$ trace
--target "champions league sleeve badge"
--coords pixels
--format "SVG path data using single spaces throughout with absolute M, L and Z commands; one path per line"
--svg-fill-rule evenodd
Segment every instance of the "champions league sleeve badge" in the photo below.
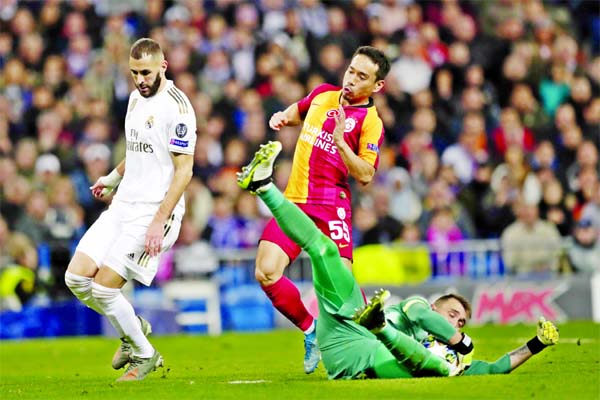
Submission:
M 182 138 L 187 134 L 187 127 L 184 123 L 180 123 L 176 125 L 175 129 L 175 133 L 177 137 Z

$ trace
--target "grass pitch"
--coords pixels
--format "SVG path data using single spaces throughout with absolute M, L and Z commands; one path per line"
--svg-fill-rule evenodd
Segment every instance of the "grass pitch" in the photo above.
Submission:
M 303 349 L 301 333 L 294 331 L 281 331 L 248 334 L 228 333 L 218 337 L 196 336 L 174 336 L 152 337 L 151 341 L 165 357 L 165 368 L 152 374 L 145 381 L 129 383 L 115 383 L 122 371 L 111 370 L 110 361 L 119 341 L 114 339 L 98 337 L 13 341 L 0 342 L 0 399 L 104 399 L 237 399 L 426 399 L 600 399 L 600 325 L 587 322 L 572 322 L 560 325 L 561 343 L 538 354 L 510 375 L 392 380 L 328 381 L 322 365 L 313 375 L 304 375 L 302 368 Z M 467 328 L 476 345 L 476 358 L 490 361 L 519 346 L 534 335 L 534 326 L 489 326 Z

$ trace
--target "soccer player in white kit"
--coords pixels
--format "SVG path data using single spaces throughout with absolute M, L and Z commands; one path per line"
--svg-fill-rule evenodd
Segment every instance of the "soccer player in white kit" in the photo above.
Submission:
M 140 380 L 163 363 L 162 357 L 146 338 L 151 331 L 150 323 L 136 315 L 132 306 L 121 292 L 121 287 L 132 278 L 145 285 L 150 285 L 156 273 L 160 254 L 172 246 L 178 237 L 181 220 L 185 210 L 183 193 L 192 176 L 193 156 L 196 140 L 196 121 L 194 112 L 188 98 L 164 76 L 168 64 L 159 44 L 152 39 L 142 38 L 133 44 L 130 51 L 129 66 L 136 88 L 130 95 L 125 124 L 126 156 L 109 175 L 99 178 L 90 189 L 96 198 L 102 198 L 119 186 L 110 206 L 89 229 L 79 243 L 65 275 L 66 285 L 83 303 L 108 318 L 120 336 L 122 342 L 112 361 L 113 368 L 118 369 L 130 364 L 118 381 Z

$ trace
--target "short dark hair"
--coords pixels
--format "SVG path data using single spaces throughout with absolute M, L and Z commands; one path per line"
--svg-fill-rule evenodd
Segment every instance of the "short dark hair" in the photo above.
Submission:
M 138 60 L 142 58 L 146 54 L 153 56 L 160 54 L 161 56 L 163 53 L 160 44 L 154 40 L 149 38 L 141 38 L 136 41 L 132 46 L 130 52 L 130 57 Z
M 382 80 L 386 77 L 389 72 L 390 68 L 390 63 L 388 59 L 382 51 L 372 46 L 361 46 L 354 53 L 352 59 L 357 55 L 364 55 L 368 57 L 378 66 L 378 70 L 376 74 L 376 81 Z
M 444 303 L 450 299 L 454 299 L 458 301 L 463 307 L 464 308 L 468 318 L 470 319 L 472 313 L 471 306 L 468 300 L 464 297 L 460 295 L 454 293 L 450 293 L 442 296 L 435 300 L 434 305 L 438 306 Z

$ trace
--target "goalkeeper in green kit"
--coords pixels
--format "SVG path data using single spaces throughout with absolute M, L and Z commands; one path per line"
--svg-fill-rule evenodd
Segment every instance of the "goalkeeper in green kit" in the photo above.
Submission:
M 415 296 L 406 299 L 397 305 L 384 307 L 384 302 L 390 293 L 384 290 L 378 291 L 366 306 L 361 291 L 351 272 L 342 264 L 336 244 L 321 232 L 310 219 L 295 205 L 287 200 L 272 183 L 273 164 L 281 149 L 280 142 L 270 142 L 262 146 L 252 160 L 238 175 L 238 186 L 258 195 L 272 212 L 282 230 L 308 253 L 312 263 L 314 287 L 318 300 L 320 317 L 317 329 L 317 337 L 324 365 L 330 379 L 379 378 L 408 378 L 426 376 L 474 375 L 508 373 L 545 347 L 558 342 L 558 331 L 550 321 L 540 320 L 536 336 L 524 345 L 492 363 L 471 360 L 473 345 L 470 338 L 460 331 L 470 316 L 470 304 L 461 296 L 452 294 L 440 297 L 432 306 L 423 298 Z M 445 344 L 457 353 L 459 362 L 452 364 L 424 347 L 420 342 L 430 336 Z

